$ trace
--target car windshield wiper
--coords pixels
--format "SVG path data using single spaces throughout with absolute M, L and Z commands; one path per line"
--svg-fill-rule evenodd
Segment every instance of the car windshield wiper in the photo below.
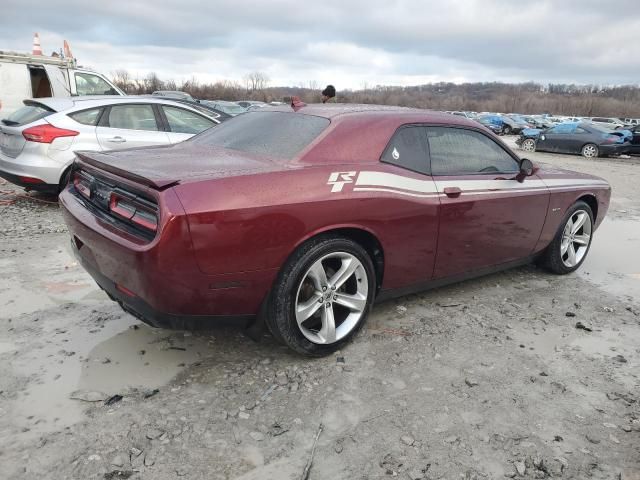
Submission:
M 1 122 L 7 126 L 14 126 L 19 125 L 19 122 L 6 119 L 1 120 Z

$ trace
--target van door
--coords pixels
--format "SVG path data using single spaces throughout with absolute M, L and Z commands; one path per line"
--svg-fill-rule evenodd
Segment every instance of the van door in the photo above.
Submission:
M 80 96 L 85 95 L 121 95 L 122 93 L 117 90 L 117 88 L 100 75 L 86 72 L 78 72 L 74 72 L 75 82 L 75 93 Z
M 28 67 L 24 64 L 10 63 L 0 63 L 0 119 L 9 117 L 15 111 L 23 106 L 22 100 L 32 98 L 31 84 Z
M 53 65 L 44 65 L 44 68 L 48 76 L 51 87 L 51 92 L 53 97 L 71 97 L 71 92 L 67 76 L 66 76 L 64 71 L 60 67 Z

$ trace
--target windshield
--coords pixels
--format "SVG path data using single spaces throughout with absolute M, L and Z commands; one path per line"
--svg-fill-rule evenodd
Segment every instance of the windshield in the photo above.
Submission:
M 249 153 L 289 159 L 293 158 L 316 138 L 331 123 L 326 118 L 296 113 L 278 112 L 251 112 L 246 114 L 234 117 L 215 128 L 195 137 L 187 141 L 202 145 L 215 146 Z

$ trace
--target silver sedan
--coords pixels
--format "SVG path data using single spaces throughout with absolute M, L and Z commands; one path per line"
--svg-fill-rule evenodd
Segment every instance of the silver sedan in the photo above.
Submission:
M 117 96 L 101 97 L 40 98 L 24 101 L 24 106 L 7 118 L 0 121 L 0 175 L 11 182 L 29 189 L 52 193 L 57 193 L 65 183 L 77 150 L 115 150 L 127 148 L 178 143 L 220 123 L 227 116 L 201 106 L 160 97 Z

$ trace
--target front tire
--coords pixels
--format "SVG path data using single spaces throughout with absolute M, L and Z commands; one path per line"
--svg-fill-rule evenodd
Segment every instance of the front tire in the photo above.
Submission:
M 597 145 L 593 144 L 587 144 L 582 147 L 581 153 L 583 157 L 588 158 L 597 158 L 599 155 L 599 149 Z
M 502 131 L 504 135 L 510 135 L 512 133 L 512 129 L 509 125 L 505 125 Z
M 536 144 L 535 140 L 531 139 L 526 139 L 522 142 L 521 147 L 521 149 L 530 152 L 535 152 L 536 148 Z
M 594 223 L 592 209 L 584 202 L 578 200 L 569 210 L 565 216 L 557 233 L 552 242 L 546 249 L 543 260 L 548 269 L 557 274 L 568 274 L 578 269 L 585 259 L 590 248 Z
M 271 293 L 266 322 L 274 336 L 295 351 L 308 356 L 325 356 L 340 348 L 352 338 L 365 322 L 373 304 L 376 288 L 375 270 L 371 259 L 363 247 L 351 240 L 343 237 L 319 236 L 306 242 L 295 251 L 283 267 Z

